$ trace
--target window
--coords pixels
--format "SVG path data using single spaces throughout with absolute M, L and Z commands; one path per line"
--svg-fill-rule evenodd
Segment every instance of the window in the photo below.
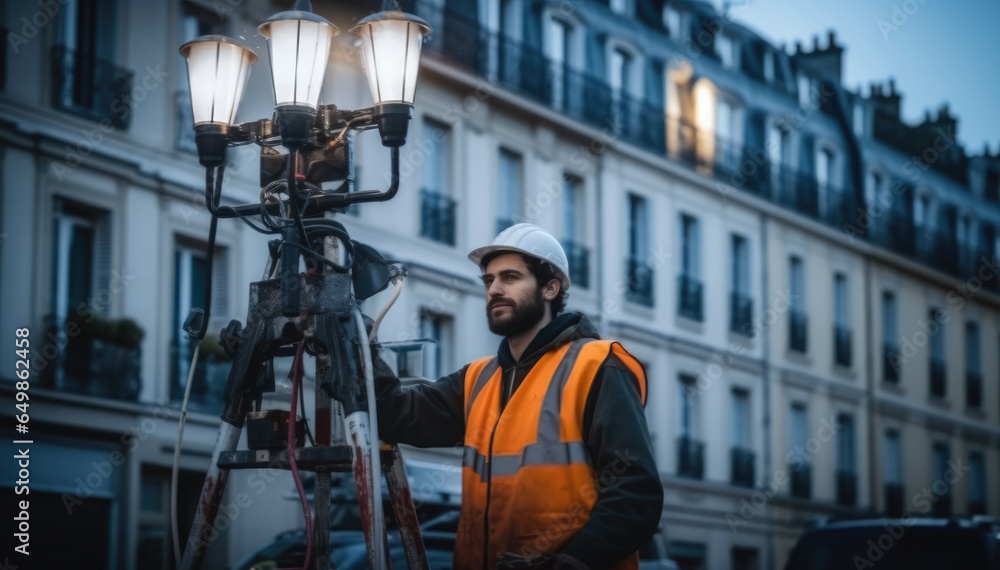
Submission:
M 173 554 L 169 532 L 170 524 L 171 473 L 169 469 L 143 465 L 141 471 L 138 546 L 136 557 L 136 567 L 152 570 L 167 570 L 177 567 Z M 204 478 L 204 474 L 181 470 L 178 477 L 178 521 L 180 525 L 180 548 L 183 553 L 188 534 L 185 530 L 185 525 L 189 528 L 197 507 Z
M 865 110 L 863 105 L 856 101 L 853 106 L 852 118 L 853 130 L 856 137 L 863 138 L 865 133 Z
M 715 49 L 720 61 L 724 68 L 729 69 L 734 69 L 736 60 L 736 45 L 733 39 L 724 34 L 716 34 Z
M 966 322 L 966 405 L 970 408 L 980 408 L 982 404 L 982 380 L 980 366 L 980 347 L 979 328 L 977 323 L 973 321 Z
M 771 163 L 777 167 L 784 165 L 788 161 L 787 153 L 789 141 L 789 135 L 785 130 L 773 124 L 768 130 L 767 153 Z
M 630 80 L 632 61 L 632 56 L 620 48 L 616 48 L 611 50 L 609 65 L 609 83 L 613 96 L 617 98 L 624 94 L 630 93 Z
M 802 74 L 800 74 L 797 79 L 798 95 L 799 106 L 806 109 L 810 109 L 814 104 L 812 93 L 812 82 L 809 77 Z
M 678 311 L 679 315 L 695 320 L 701 321 L 703 317 L 702 302 L 702 293 L 700 247 L 700 231 L 698 219 L 687 214 L 681 214 L 680 218 L 681 268 L 681 273 L 679 277 L 679 302 Z
M 892 291 L 883 291 L 882 300 L 882 332 L 883 340 L 882 345 L 883 351 L 883 380 L 890 382 L 898 382 L 900 361 L 899 359 L 897 342 L 898 336 L 898 321 L 896 297 Z
M 919 196 L 914 203 L 914 211 L 913 215 L 914 221 L 914 225 L 918 228 L 924 227 L 929 217 L 929 199 L 925 196 Z
M 585 288 L 589 287 L 589 252 L 583 244 L 582 218 L 583 200 L 582 180 L 570 174 L 563 174 L 563 203 L 562 214 L 563 246 L 568 257 L 570 272 L 570 278 L 573 285 Z
M 836 435 L 837 445 L 837 502 L 842 505 L 849 506 L 854 506 L 856 502 L 857 488 L 857 479 L 855 463 L 855 446 L 854 419 L 850 414 L 842 413 L 837 415 L 837 424 L 838 430 Z
M 879 172 L 869 171 L 865 178 L 865 201 L 869 208 L 873 206 L 879 198 L 883 183 L 883 177 Z
M 805 312 L 805 279 L 803 263 L 800 257 L 792 256 L 789 259 L 789 296 L 790 300 L 789 319 L 789 348 L 794 351 L 804 353 L 807 349 L 807 320 Z
M 792 469 L 791 478 L 791 495 L 800 498 L 809 498 L 811 491 L 811 469 L 806 457 L 806 446 L 808 429 L 806 405 L 799 403 L 792 403 L 790 411 L 789 423 L 790 429 L 790 450 L 789 463 Z
M 421 143 L 426 150 L 425 159 L 421 168 L 421 217 L 420 232 L 422 237 L 451 245 L 455 244 L 455 212 L 456 204 L 451 195 L 449 180 L 450 164 L 450 131 L 448 126 L 426 118 L 423 123 L 423 135 Z
M 551 79 L 552 93 L 552 104 L 557 108 L 563 108 L 569 91 L 568 87 L 572 40 L 574 29 L 568 22 L 557 18 L 550 18 L 547 22 L 546 53 L 551 66 L 553 75 Z
M 836 273 L 834 277 L 834 336 L 835 361 L 837 365 L 848 367 L 851 366 L 851 331 L 849 320 L 848 284 L 846 275 L 842 273 Z
M 425 351 L 428 356 L 424 361 L 423 378 L 436 379 L 446 374 L 450 365 L 453 334 L 453 323 L 451 317 L 426 311 L 422 311 L 420 315 L 420 334 L 421 338 L 429 339 L 435 342 L 428 347 L 429 352 Z
M 701 479 L 703 475 L 704 465 L 704 447 L 702 442 L 698 440 L 700 424 L 700 417 L 697 402 L 697 393 L 696 378 L 682 375 L 678 384 L 680 409 L 678 416 L 680 424 L 678 428 L 678 472 L 679 476 Z
M 968 512 L 970 515 L 979 514 L 986 514 L 986 474 L 984 456 L 981 452 L 975 451 L 970 453 L 969 467 Z
M 753 306 L 750 294 L 750 273 L 749 250 L 747 239 L 739 235 L 732 234 L 732 273 L 730 315 L 730 331 L 752 336 L 752 316 Z
M 498 212 L 497 233 L 516 223 L 520 216 L 520 205 L 522 201 L 522 159 L 520 155 L 506 149 L 501 149 L 499 157 L 498 204 Z
M 883 455 L 884 464 L 885 506 L 886 513 L 890 516 L 899 516 L 903 513 L 904 505 L 902 479 L 902 459 L 899 432 L 893 428 L 885 431 Z
M 733 547 L 731 551 L 732 562 L 731 567 L 734 570 L 759 570 L 758 549 L 742 547 Z
M 66 350 L 60 350 L 55 365 L 51 369 L 51 377 L 46 376 L 43 382 L 58 389 L 87 393 L 98 386 L 92 386 L 90 373 L 94 347 L 89 338 L 78 334 L 64 336 L 62 331 L 67 330 L 67 323 L 74 322 L 69 331 L 93 323 L 95 312 L 98 317 L 107 315 L 110 307 L 95 301 L 108 291 L 112 276 L 111 218 L 107 211 L 56 196 L 53 224 L 52 288 L 50 324 L 66 342 Z
M 206 244 L 200 241 L 177 235 L 175 239 L 174 258 L 174 307 L 171 346 L 173 372 L 170 393 L 171 401 L 179 401 L 183 398 L 193 349 L 190 338 L 183 328 L 192 308 L 206 309 L 205 284 L 209 274 L 209 263 Z M 219 346 L 216 334 L 209 334 L 203 341 L 192 382 L 190 405 L 203 411 L 216 411 L 220 407 L 231 364 L 230 359 L 218 350 L 208 351 Z M 216 245 L 212 266 L 210 322 L 207 329 L 210 333 L 221 329 L 228 321 L 229 284 L 227 263 L 228 253 L 225 248 Z
M 937 442 L 933 444 L 932 455 L 932 470 L 933 480 L 931 486 L 932 493 L 931 500 L 933 503 L 932 512 L 934 517 L 945 517 L 951 515 L 950 483 L 945 477 L 948 468 L 948 463 L 950 459 L 950 448 L 948 444 L 943 442 Z M 943 487 L 944 491 L 940 493 L 936 490 Z
M 115 64 L 119 28 L 116 24 L 117 4 L 116 0 L 76 0 L 65 3 L 59 12 L 56 44 L 52 51 L 53 102 L 56 107 L 87 119 L 97 121 L 108 119 L 116 129 L 128 128 L 131 113 L 122 112 L 116 106 L 131 89 L 133 76 L 130 71 Z
M 820 149 L 816 155 L 816 172 L 818 188 L 818 212 L 821 217 L 825 217 L 832 209 L 833 204 L 830 204 L 833 192 L 831 187 L 834 179 L 833 173 L 835 158 L 833 152 L 828 149 Z
M 626 262 L 627 287 L 626 298 L 631 301 L 649 306 L 653 306 L 653 270 L 648 264 L 650 248 L 650 236 L 648 208 L 646 198 L 630 193 L 628 198 L 629 222 L 628 256 Z
M 946 396 L 946 376 L 944 339 L 945 331 L 940 310 L 932 307 L 929 311 L 930 324 L 937 323 L 937 328 L 932 330 L 933 334 L 929 334 L 930 338 L 930 394 L 941 399 Z
M 752 487 L 754 482 L 754 454 L 751 450 L 751 430 L 749 393 L 745 390 L 735 388 L 732 392 L 731 459 L 731 484 L 747 487 Z
M 986 171 L 985 178 L 985 182 L 984 195 L 987 200 L 994 202 L 1000 202 L 1000 171 L 990 169 Z
M 679 42 L 684 39 L 681 21 L 681 14 L 672 4 L 667 4 L 663 11 L 663 20 L 669 36 Z
M 612 11 L 619 14 L 623 14 L 627 15 L 632 13 L 632 0 L 610 0 L 610 7 Z
M 763 57 L 763 70 L 765 82 L 770 83 L 775 80 L 775 53 L 769 50 L 765 50 Z

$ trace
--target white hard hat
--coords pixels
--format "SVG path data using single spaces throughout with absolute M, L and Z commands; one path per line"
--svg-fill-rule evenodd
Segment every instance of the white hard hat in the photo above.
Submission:
M 481 265 L 483 258 L 489 254 L 497 251 L 518 252 L 551 264 L 556 269 L 564 292 L 570 288 L 569 267 L 567 256 L 560 243 L 552 235 L 542 228 L 536 225 L 528 223 L 519 223 L 505 229 L 495 238 L 491 245 L 478 248 L 469 253 L 468 258 L 477 265 Z

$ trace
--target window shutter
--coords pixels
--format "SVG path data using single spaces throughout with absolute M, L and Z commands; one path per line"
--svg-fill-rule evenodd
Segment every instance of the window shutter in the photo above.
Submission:
M 106 213 L 95 219 L 94 258 L 94 270 L 92 291 L 95 299 L 104 297 L 103 293 L 111 289 L 112 269 L 112 241 L 111 216 Z M 94 307 L 99 310 L 101 315 L 106 317 L 110 314 L 111 306 L 99 303 L 94 303 Z M 106 293 L 110 298 L 111 293 Z

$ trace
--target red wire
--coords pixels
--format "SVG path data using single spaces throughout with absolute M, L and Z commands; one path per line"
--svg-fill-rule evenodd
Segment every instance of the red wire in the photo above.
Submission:
M 299 342 L 295 359 L 293 365 L 293 373 L 291 399 L 287 438 L 287 453 L 291 469 L 303 510 L 307 541 L 305 562 L 301 570 L 307 570 L 310 563 L 313 537 L 311 515 L 310 509 L 299 473 L 295 456 L 295 434 L 297 403 L 297 391 L 302 378 L 302 361 L 304 349 L 304 340 Z M 316 508 L 322 508 L 318 504 Z

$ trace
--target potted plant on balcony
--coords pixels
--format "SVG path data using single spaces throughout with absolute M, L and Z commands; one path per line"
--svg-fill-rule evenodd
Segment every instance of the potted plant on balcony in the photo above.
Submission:
M 203 404 L 214 409 L 217 403 L 221 405 L 223 391 L 227 381 L 232 359 L 221 346 L 218 335 L 209 333 L 199 343 L 199 353 L 194 374 L 191 401 Z

